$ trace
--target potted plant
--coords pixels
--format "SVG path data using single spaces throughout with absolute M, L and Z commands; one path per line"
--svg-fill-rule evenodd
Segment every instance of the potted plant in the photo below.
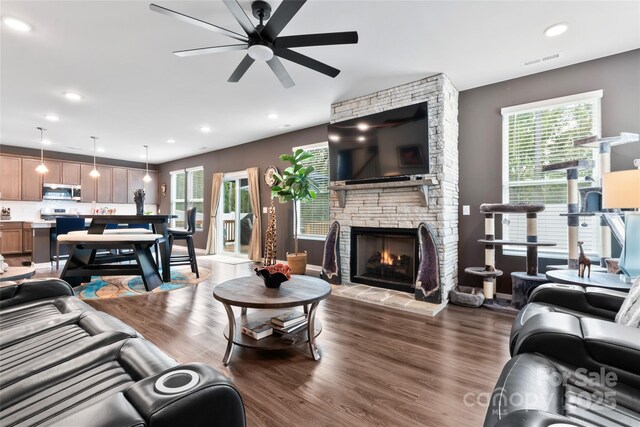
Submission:
M 273 173 L 274 183 L 272 187 L 272 197 L 277 197 L 281 203 L 293 202 L 294 224 L 294 233 L 295 251 L 293 254 L 287 253 L 287 261 L 293 274 L 304 274 L 306 269 L 307 261 L 307 252 L 300 253 L 298 247 L 297 218 L 297 202 L 306 203 L 315 199 L 318 188 L 316 183 L 311 176 L 314 169 L 311 165 L 306 166 L 301 163 L 314 155 L 310 153 L 298 148 L 293 154 L 284 154 L 279 157 L 282 161 L 288 162 L 292 165 L 288 167 L 281 173 Z

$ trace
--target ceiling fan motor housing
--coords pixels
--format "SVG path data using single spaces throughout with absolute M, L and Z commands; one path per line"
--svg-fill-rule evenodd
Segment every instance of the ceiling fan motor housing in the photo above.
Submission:
M 255 18 L 260 20 L 260 23 L 269 19 L 271 15 L 271 7 L 266 1 L 260 0 L 255 0 L 251 5 L 252 10 L 252 14 Z

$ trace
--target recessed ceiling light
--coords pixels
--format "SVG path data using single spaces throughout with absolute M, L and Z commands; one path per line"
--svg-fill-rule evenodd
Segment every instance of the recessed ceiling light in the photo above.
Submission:
M 175 143 L 175 140 L 173 139 L 169 139 L 168 138 L 167 143 L 171 144 Z
M 367 139 L 363 136 L 360 136 L 356 139 L 360 142 L 363 142 Z
M 67 99 L 74 101 L 78 101 L 82 99 L 82 96 L 76 93 L 70 92 L 65 92 L 64 95 Z
M 544 30 L 544 34 L 548 37 L 554 37 L 562 34 L 567 31 L 568 27 L 569 26 L 565 23 L 558 23 L 549 27 Z
M 51 114 L 46 114 L 45 117 L 48 121 L 56 122 L 59 121 L 59 117 L 57 115 Z
M 267 116 L 268 119 L 274 120 L 278 118 L 278 114 L 274 113 L 269 113 Z
M 25 22 L 15 18 L 9 17 L 5 17 L 4 19 L 3 17 L 3 22 L 9 27 L 14 30 L 22 32 L 27 32 L 31 31 L 31 26 Z
M 201 132 L 206 133 L 207 133 L 211 132 L 211 128 L 207 126 L 203 126 L 200 128 Z
M 95 151 L 102 153 L 106 152 L 105 151 L 105 148 L 101 147 L 100 147 Z
M 42 142 L 43 145 L 51 145 L 52 143 L 52 141 L 48 139 L 43 139 Z
M 370 126 L 368 124 L 364 123 L 359 123 L 357 126 L 357 127 L 360 131 L 364 131 L 368 130 Z

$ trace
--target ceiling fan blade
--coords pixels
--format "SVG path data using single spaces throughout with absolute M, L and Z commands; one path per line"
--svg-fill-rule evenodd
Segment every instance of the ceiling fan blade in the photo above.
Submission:
M 271 69 L 280 81 L 284 88 L 290 88 L 295 85 L 289 74 L 286 70 L 281 62 L 278 58 L 274 56 L 271 60 L 267 61 L 267 63 Z
M 279 7 L 277 9 L 272 15 L 263 29 L 260 34 L 270 41 L 273 42 L 280 33 L 298 11 L 304 4 L 307 0 L 283 0 Z
M 248 55 L 246 55 L 234 71 L 227 81 L 230 82 L 238 82 L 246 72 L 255 60 Z
M 184 22 L 212 31 L 218 32 L 227 36 L 243 42 L 248 42 L 247 36 L 239 34 L 207 22 L 183 14 L 163 7 L 155 4 L 150 4 L 149 6 L 150 10 L 172 17 L 176 18 Z
M 221 53 L 230 51 L 243 50 L 248 48 L 248 44 L 238 44 L 234 45 L 226 45 L 222 46 L 208 47 L 176 51 L 172 52 L 177 56 L 182 57 L 196 56 L 199 55 L 215 53 Z
M 292 50 L 280 48 L 282 49 L 275 49 L 273 54 L 288 60 L 334 78 L 340 73 L 340 70 Z
M 236 0 L 222 0 L 231 13 L 235 18 L 247 34 L 252 37 L 259 35 L 255 27 L 246 14 L 244 10 Z
M 276 38 L 274 45 L 275 48 L 289 48 L 313 46 L 348 44 L 356 44 L 358 41 L 358 34 L 354 30 L 349 32 L 324 33 L 318 34 L 309 34 L 303 35 L 285 36 Z

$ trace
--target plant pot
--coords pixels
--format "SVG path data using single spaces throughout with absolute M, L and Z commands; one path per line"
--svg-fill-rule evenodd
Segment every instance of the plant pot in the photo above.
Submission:
M 287 253 L 287 262 L 291 269 L 291 273 L 294 274 L 304 275 L 306 271 L 307 259 L 307 255 L 306 251 L 302 253 Z

